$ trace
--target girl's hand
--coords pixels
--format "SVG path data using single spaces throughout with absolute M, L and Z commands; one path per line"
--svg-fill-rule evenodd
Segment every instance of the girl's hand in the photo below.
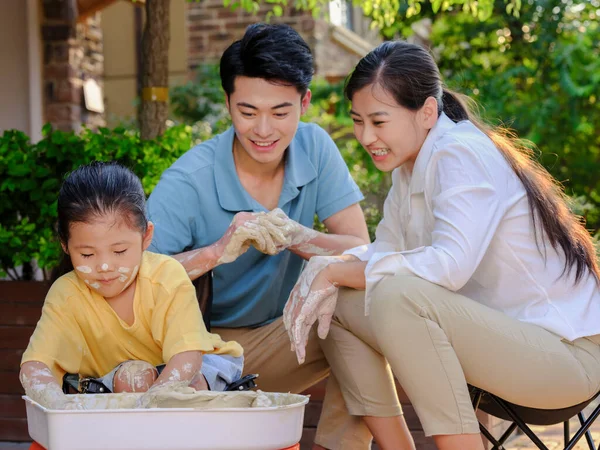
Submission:
M 330 325 L 337 301 L 338 285 L 330 280 L 327 268 L 330 264 L 341 263 L 345 261 L 345 257 L 317 256 L 310 259 L 290 295 L 283 312 L 283 321 L 291 342 L 291 349 L 295 351 L 300 365 L 305 361 L 305 349 L 311 327 L 317 320 L 319 321 L 318 334 L 321 339 L 325 339 L 329 331 Z
M 26 394 L 30 398 L 45 408 L 57 410 L 75 410 L 86 409 L 79 398 L 65 395 L 57 381 L 46 364 L 38 361 L 28 361 L 22 365 L 19 377 Z

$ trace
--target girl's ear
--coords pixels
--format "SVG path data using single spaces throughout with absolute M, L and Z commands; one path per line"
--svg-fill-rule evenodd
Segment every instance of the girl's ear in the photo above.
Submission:
M 434 127 L 437 121 L 438 117 L 438 103 L 435 98 L 430 96 L 426 100 L 420 111 L 421 113 L 421 122 L 424 127 L 428 130 Z
M 61 243 L 60 243 L 63 250 L 65 254 L 69 255 L 68 249 L 65 243 L 61 241 Z
M 147 227 L 147 229 L 143 236 L 143 240 L 142 242 L 144 252 L 150 245 L 152 241 L 154 229 L 154 224 L 150 221 L 149 220 Z

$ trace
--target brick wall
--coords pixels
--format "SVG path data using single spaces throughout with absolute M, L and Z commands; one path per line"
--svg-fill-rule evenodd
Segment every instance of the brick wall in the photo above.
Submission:
M 203 62 L 214 62 L 219 60 L 224 50 L 234 41 L 242 37 L 245 30 L 250 24 L 265 20 L 271 5 L 266 4 L 261 6 L 259 11 L 255 15 L 244 12 L 240 9 L 233 11 L 223 7 L 221 0 L 205 0 L 201 2 L 193 2 L 188 5 L 187 18 L 187 25 L 189 33 L 188 52 L 188 66 L 193 69 Z M 285 23 L 297 30 L 311 48 L 315 59 L 315 66 L 317 74 L 333 79 L 338 79 L 346 76 L 364 54 L 355 52 L 335 41 L 332 36 L 332 27 L 326 20 L 313 18 L 310 12 L 300 11 L 290 7 L 285 7 L 282 17 L 271 17 L 270 23 Z
M 262 5 L 256 14 L 247 13 L 240 8 L 234 12 L 224 7 L 222 0 L 204 0 L 200 2 L 192 2 L 188 5 L 187 18 L 187 25 L 189 33 L 188 52 L 188 64 L 191 69 L 206 61 L 218 61 L 224 50 L 234 41 L 242 37 L 247 26 L 253 23 L 264 21 L 267 14 L 270 9 L 270 5 Z M 310 45 L 314 40 L 312 36 L 315 21 L 309 12 L 300 11 L 290 7 L 285 7 L 283 17 L 272 17 L 270 23 L 285 23 L 297 30 Z
M 67 131 L 78 130 L 83 124 L 93 129 L 105 124 L 103 115 L 86 110 L 83 95 L 83 85 L 85 80 L 93 78 L 102 86 L 103 65 L 102 44 L 102 34 L 100 26 L 100 14 L 93 16 L 82 23 L 77 23 L 77 6 L 75 0 L 44 0 L 42 24 L 44 83 L 44 121 L 50 123 L 56 128 Z

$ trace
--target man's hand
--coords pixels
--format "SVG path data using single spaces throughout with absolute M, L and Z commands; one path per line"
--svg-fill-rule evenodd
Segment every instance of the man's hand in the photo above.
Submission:
M 240 212 L 236 215 L 223 237 L 219 240 L 217 248 L 220 253 L 218 264 L 232 262 L 248 250 L 251 245 L 264 254 L 275 255 L 287 248 L 307 241 L 315 237 L 318 233 L 290 219 L 281 209 L 278 208 L 268 213 L 261 212 L 257 213 Z
M 269 230 L 279 250 L 280 251 L 292 247 L 298 246 L 307 243 L 318 236 L 318 232 L 310 228 L 304 226 L 288 217 L 280 208 L 277 208 L 265 215 L 265 225 L 269 226 Z
M 230 225 L 221 239 L 217 242 L 217 251 L 219 254 L 218 264 L 232 262 L 247 251 L 250 245 L 255 245 L 259 250 L 263 248 L 274 249 L 274 244 L 270 245 L 268 232 L 259 226 L 259 218 L 266 213 L 257 213 L 241 212 L 235 215 Z
M 284 309 L 283 316 L 284 325 L 288 333 L 291 343 L 291 347 L 296 353 L 299 364 L 303 364 L 305 357 L 305 350 L 311 326 L 318 320 L 319 321 L 318 334 L 321 339 L 325 339 L 328 333 L 337 301 L 338 285 L 328 278 L 327 268 L 330 264 L 341 263 L 348 260 L 344 257 L 316 256 L 310 259 L 292 291 Z

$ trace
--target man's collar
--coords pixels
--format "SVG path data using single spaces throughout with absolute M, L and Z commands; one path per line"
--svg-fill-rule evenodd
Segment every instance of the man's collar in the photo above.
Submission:
M 235 134 L 234 128 L 231 127 L 221 135 L 221 143 L 215 151 L 214 173 L 218 197 L 220 205 L 223 209 L 234 212 L 255 210 L 259 205 L 242 186 L 237 173 L 232 151 Z M 294 138 L 285 153 L 285 163 L 284 182 L 278 205 L 283 206 L 298 195 L 300 188 L 313 180 L 317 177 L 317 170 L 310 160 L 307 152 L 302 146 L 298 144 L 298 140 Z

